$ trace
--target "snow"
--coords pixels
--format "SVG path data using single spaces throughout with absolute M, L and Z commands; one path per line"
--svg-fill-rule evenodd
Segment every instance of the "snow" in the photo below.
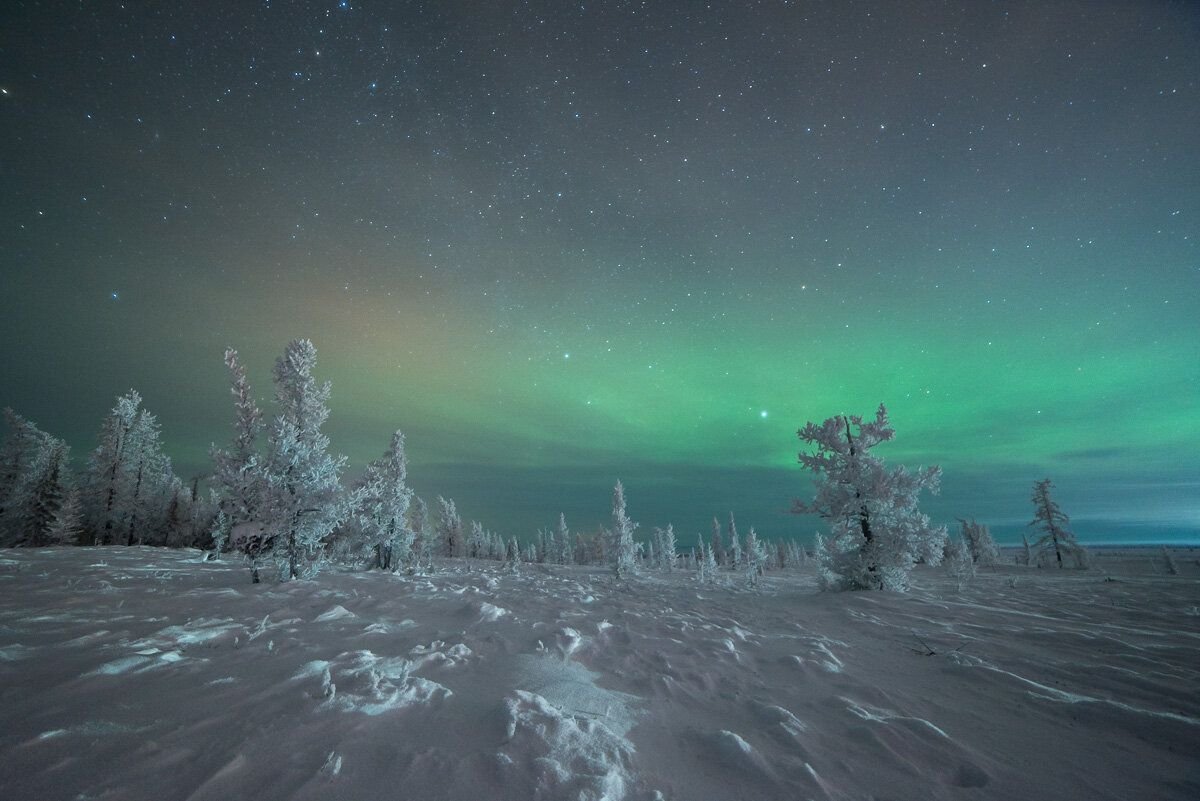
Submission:
M 327 570 L 317 580 L 251 585 L 246 566 L 230 558 L 206 563 L 196 551 L 114 547 L 11 550 L 0 556 L 0 798 L 164 800 L 384 798 L 609 801 L 756 799 L 1193 799 L 1200 796 L 1196 743 L 1200 735 L 1200 551 L 1175 551 L 1179 575 L 1166 575 L 1157 551 L 1096 552 L 1089 572 L 1013 567 L 1011 553 L 963 584 L 940 569 L 917 567 L 911 593 L 817 593 L 815 566 L 766 573 L 757 592 L 738 579 L 701 587 L 690 571 L 653 572 L 618 581 L 608 569 L 529 565 L 514 574 L 496 563 L 444 560 L 427 576 Z

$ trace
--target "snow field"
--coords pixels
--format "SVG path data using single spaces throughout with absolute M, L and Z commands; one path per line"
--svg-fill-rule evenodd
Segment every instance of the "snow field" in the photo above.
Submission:
M 1188 799 L 1200 797 L 1200 570 L 1163 577 L 1112 556 L 1104 570 L 1055 572 L 1009 567 L 986 570 L 961 588 L 941 571 L 917 569 L 912 593 L 817 594 L 810 570 L 768 573 L 761 592 L 699 584 L 684 570 L 619 581 L 597 569 L 526 565 L 515 575 L 493 564 L 446 561 L 430 576 L 329 572 L 316 581 L 253 585 L 238 561 L 204 562 L 197 552 L 139 548 L 9 550 L 0 555 L 0 799 L 578 799 L 582 801 L 750 799 Z

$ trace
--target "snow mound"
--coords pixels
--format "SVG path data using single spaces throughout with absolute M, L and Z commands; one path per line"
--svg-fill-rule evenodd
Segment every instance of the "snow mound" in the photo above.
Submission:
M 325 622 L 356 617 L 356 615 L 340 605 L 336 605 L 315 618 L 314 622 Z
M 332 661 L 316 660 L 308 663 L 292 679 L 300 680 L 321 676 L 320 697 L 325 698 L 319 708 L 361 713 L 370 716 L 378 716 L 390 711 L 416 706 L 437 704 L 453 694 L 449 689 L 431 680 L 411 675 L 414 665 L 408 659 L 380 657 L 368 650 L 341 653 Z
M 533 772 L 537 776 L 533 799 L 537 801 L 550 801 L 554 799 L 577 799 L 581 801 L 619 801 L 625 797 L 632 782 L 633 745 L 599 720 L 579 717 L 569 714 L 540 695 L 518 689 L 505 702 L 507 717 L 507 742 L 498 756 L 504 762 Z

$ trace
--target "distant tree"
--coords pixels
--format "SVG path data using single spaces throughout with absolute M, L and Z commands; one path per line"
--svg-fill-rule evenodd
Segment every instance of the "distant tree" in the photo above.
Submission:
M 707 550 L 702 535 L 698 534 L 697 539 L 698 550 L 694 550 L 694 560 L 696 564 L 697 576 L 697 580 L 702 584 L 707 582 L 707 561 L 705 557 Z
M 999 551 L 991 535 L 987 525 L 978 523 L 973 519 L 963 519 L 959 518 L 962 527 L 961 536 L 967 547 L 973 562 L 977 565 L 988 566 L 996 564 L 999 559 Z
M 1161 551 L 1165 568 L 1168 575 L 1178 575 L 1179 572 L 1178 567 L 1171 553 L 1168 549 L 1166 545 L 1162 545 Z
M 464 539 L 463 524 L 453 500 L 438 496 L 439 514 L 436 526 L 441 548 L 443 555 L 453 557 L 462 555 L 465 547 Z
M 1032 550 L 1027 536 L 1024 532 L 1022 533 L 1023 545 L 1022 564 L 1028 566 L 1032 564 Z
M 729 534 L 730 546 L 727 553 L 730 568 L 736 570 L 743 566 L 743 551 L 736 526 L 733 513 L 731 510 L 729 521 Z
M 637 550 L 633 535 L 638 524 L 632 521 L 626 513 L 626 501 L 622 483 L 618 480 L 614 488 L 612 504 L 612 519 L 610 559 L 615 575 L 619 578 L 625 578 L 636 571 Z
M 948 537 L 944 562 L 948 575 L 956 580 L 960 586 L 966 581 L 976 575 L 976 562 L 972 557 L 970 545 L 965 535 L 958 537 Z
M 720 565 L 724 564 L 725 560 L 722 540 L 721 525 L 718 519 L 714 515 L 712 523 L 712 528 L 709 548 L 715 561 Z
M 1057 565 L 1060 569 L 1064 567 L 1064 553 L 1079 568 L 1087 568 L 1087 552 L 1076 540 L 1074 535 L 1067 527 L 1070 519 L 1061 510 L 1051 496 L 1050 490 L 1054 486 L 1049 478 L 1035 482 L 1031 499 L 1035 507 L 1035 516 L 1028 526 L 1039 526 L 1045 533 L 1032 545 L 1037 551 L 1036 557 L 1040 566 L 1053 552 Z
M 352 519 L 354 528 L 362 543 L 373 552 L 376 568 L 397 571 L 401 561 L 408 561 L 414 537 L 407 518 L 413 492 L 406 486 L 407 466 L 404 435 L 396 430 L 383 457 L 369 464 L 363 475 L 356 484 L 353 496 L 356 502 Z
M 747 534 L 745 547 L 742 559 L 747 584 L 752 587 L 758 587 L 768 558 L 763 542 L 758 538 L 753 525 Z
M 472 521 L 470 525 L 470 532 L 467 537 L 465 553 L 470 558 L 482 558 L 485 554 L 485 544 L 487 537 L 486 533 L 482 524 L 477 521 Z
M 556 560 L 559 564 L 568 565 L 574 563 L 571 535 L 565 520 L 565 514 L 560 512 L 558 524 L 555 533 L 555 541 L 558 547 L 558 554 Z
M 674 569 L 677 557 L 677 543 L 672 524 L 668 524 L 665 529 L 656 527 L 654 540 L 657 544 L 660 566 L 665 572 L 670 572 Z
M 281 581 L 312 577 L 318 572 L 323 548 L 329 536 L 348 516 L 349 509 L 339 480 L 346 460 L 329 454 L 329 438 L 320 431 L 329 416 L 330 383 L 318 384 L 313 374 L 316 364 L 316 349 L 308 339 L 297 339 L 289 343 L 273 368 L 276 413 L 269 428 L 265 461 L 266 489 L 264 539 L 268 539 Z
M 419 570 L 430 565 L 432 558 L 437 546 L 437 535 L 430 524 L 428 508 L 424 500 L 419 496 L 414 495 L 410 506 L 409 527 L 414 532 L 413 557 L 413 571 Z
M 821 584 L 823 589 L 849 589 L 906 590 L 912 566 L 919 560 L 935 564 L 939 561 L 946 534 L 944 527 L 936 527 L 916 508 L 921 490 L 938 491 L 940 468 L 932 467 L 913 474 L 901 467 L 887 471 L 882 460 L 871 453 L 872 448 L 895 437 L 882 403 L 873 422 L 864 422 L 861 416 L 837 416 L 826 419 L 819 427 L 811 422 L 798 432 L 800 439 L 816 448 L 813 453 L 800 452 L 800 463 L 815 474 L 816 495 L 812 502 L 795 501 L 793 512 L 817 514 L 829 522 L 830 536 L 821 549 Z M 851 426 L 859 429 L 856 437 Z

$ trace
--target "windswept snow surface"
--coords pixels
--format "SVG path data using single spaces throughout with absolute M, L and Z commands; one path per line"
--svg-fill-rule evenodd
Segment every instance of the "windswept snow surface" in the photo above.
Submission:
M 689 573 L 647 574 L 620 582 L 599 569 L 527 565 L 515 574 L 493 564 L 447 559 L 432 576 L 406 577 L 377 572 L 328 572 L 315 581 L 251 585 L 246 567 L 233 559 L 206 563 L 198 552 L 131 548 L 58 548 L 0 553 L 0 799 L 19 801 L 228 801 L 232 799 L 451 800 L 693 801 L 783 799 L 1198 799 L 1200 789 L 1200 552 L 1176 552 L 1179 576 L 1155 570 L 1155 554 L 1098 554 L 1096 569 L 1084 572 L 1005 567 L 986 570 L 961 588 L 940 570 L 920 568 L 911 593 L 818 594 L 811 568 L 767 573 L 760 593 L 743 589 L 741 577 L 722 573 L 726 586 L 699 585 Z

